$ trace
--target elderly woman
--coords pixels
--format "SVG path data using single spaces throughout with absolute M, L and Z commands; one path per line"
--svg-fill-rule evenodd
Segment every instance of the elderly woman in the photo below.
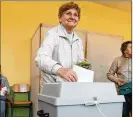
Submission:
M 80 19 L 80 9 L 78 5 L 73 2 L 68 2 L 70 3 L 63 4 L 59 9 L 58 15 L 59 21 L 60 24 L 57 26 L 48 31 L 41 46 L 38 51 L 35 60 L 37 65 L 41 70 L 44 73 L 42 78 L 41 79 L 40 83 L 41 85 L 40 89 L 42 90 L 44 83 L 51 82 L 64 82 L 66 81 L 71 82 L 75 82 L 77 81 L 77 77 L 75 73 L 72 69 L 73 65 L 80 61 L 84 60 L 83 49 L 82 41 L 81 40 L 74 31 L 74 29 L 77 25 Z
M 119 92 L 119 87 L 122 86 L 127 83 L 132 81 L 132 76 L 131 72 L 132 73 L 131 69 L 132 53 L 132 43 L 131 41 L 128 41 L 124 42 L 121 46 L 121 48 L 122 56 L 116 58 L 113 62 L 110 68 L 108 73 L 107 74 L 107 78 L 112 81 L 115 82 L 118 90 L 118 94 Z M 121 117 L 129 117 L 129 112 L 133 111 L 132 110 L 132 93 L 124 95 L 125 97 L 126 102 L 123 105 L 123 116 Z M 115 75 L 116 73 L 116 77 Z

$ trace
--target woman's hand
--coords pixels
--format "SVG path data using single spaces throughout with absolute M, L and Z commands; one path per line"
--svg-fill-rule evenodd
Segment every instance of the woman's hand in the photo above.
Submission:
M 125 83 L 126 82 L 122 79 L 118 78 L 117 80 L 117 84 L 120 86 L 124 85 Z
M 75 72 L 70 68 L 61 68 L 57 71 L 57 75 L 66 80 L 69 82 L 76 82 L 77 80 L 77 76 Z

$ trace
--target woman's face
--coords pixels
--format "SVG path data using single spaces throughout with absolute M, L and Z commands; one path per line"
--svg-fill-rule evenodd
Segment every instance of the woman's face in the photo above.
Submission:
M 132 44 L 130 42 L 127 46 L 126 51 L 125 49 L 125 54 L 132 55 Z
M 63 15 L 62 14 L 61 18 L 59 18 L 60 23 L 66 28 L 71 28 L 71 29 L 77 26 L 79 20 L 78 11 L 77 13 L 76 9 L 70 9 L 66 11 L 65 11 Z

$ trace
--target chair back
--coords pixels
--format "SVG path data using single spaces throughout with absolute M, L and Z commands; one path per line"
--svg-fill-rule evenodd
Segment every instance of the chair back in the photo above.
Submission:
M 25 100 L 30 101 L 30 85 L 28 84 L 23 84 L 19 83 L 21 84 L 13 84 L 12 89 L 11 87 L 12 93 L 12 98 L 17 101 L 27 101 Z M 26 95 L 27 94 L 29 95 Z
M 22 93 L 26 92 L 29 92 L 30 90 L 30 85 L 28 84 L 14 84 L 12 87 L 12 91 L 15 92 L 21 92 L 19 93 L 24 92 Z

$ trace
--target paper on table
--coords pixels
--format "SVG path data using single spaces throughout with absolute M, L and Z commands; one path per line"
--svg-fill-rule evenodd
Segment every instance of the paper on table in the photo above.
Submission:
M 83 68 L 76 65 L 75 66 L 74 64 L 73 69 L 76 73 L 78 78 L 78 82 L 93 82 L 94 76 L 94 71 Z

